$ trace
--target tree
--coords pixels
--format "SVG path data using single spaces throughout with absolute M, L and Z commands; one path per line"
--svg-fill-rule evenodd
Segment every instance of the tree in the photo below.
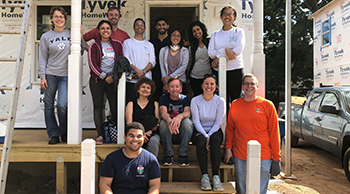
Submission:
M 291 60 L 292 66 L 292 95 L 302 96 L 306 95 L 307 91 L 311 90 L 313 85 L 313 41 L 312 37 L 313 21 L 308 19 L 311 14 L 332 0 L 323 0 L 319 1 L 315 0 L 295 0 L 292 4 L 292 30 L 291 34 L 292 42 L 292 56 Z M 285 81 L 285 1 L 271 0 L 264 3 L 264 30 L 264 50 L 266 58 L 266 98 L 270 99 L 277 105 L 280 101 L 284 101 Z

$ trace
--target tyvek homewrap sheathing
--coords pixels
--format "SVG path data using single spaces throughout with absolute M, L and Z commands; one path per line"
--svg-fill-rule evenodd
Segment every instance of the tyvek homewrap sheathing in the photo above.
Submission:
M 344 86 L 350 86 L 350 38 L 349 34 L 350 30 L 350 1 L 335 0 L 331 3 L 320 10 L 313 15 L 314 21 L 314 30 L 313 34 L 314 42 L 313 41 L 314 49 L 314 87 L 319 87 L 321 83 L 325 85 Z M 328 45 L 323 45 L 323 37 L 324 30 L 322 30 L 322 26 L 327 19 L 330 23 L 330 41 Z
M 26 44 L 26 54 L 24 66 L 20 93 L 15 127 L 20 128 L 45 128 L 43 93 L 40 88 L 40 80 L 35 77 L 37 69 L 37 60 L 38 54 L 36 51 L 35 46 L 36 8 L 31 15 L 31 23 L 28 40 Z M 244 29 L 246 34 L 246 46 L 244 52 L 245 72 L 250 72 L 253 36 L 253 1 L 243 0 L 228 1 L 214 0 L 206 1 L 193 1 L 203 5 L 203 21 L 207 26 L 209 34 L 221 28 L 222 24 L 219 14 L 220 9 L 226 5 L 233 5 L 238 11 L 236 24 Z M 123 15 L 119 23 L 118 27 L 128 33 L 131 38 L 134 34 L 132 27 L 133 21 L 138 17 L 143 18 L 147 21 L 145 17 L 145 1 L 134 0 L 100 1 L 85 1 L 83 2 L 82 19 L 83 32 L 86 32 L 94 28 L 100 20 L 107 19 L 106 14 L 108 6 L 116 5 L 121 7 L 121 11 Z M 83 56 L 83 87 L 81 88 L 82 94 L 82 123 L 83 128 L 94 128 L 93 117 L 93 108 L 89 86 L 90 69 L 87 63 L 87 53 L 85 52 Z M 23 9 L 17 7 L 15 8 L 5 8 L 1 9 L 0 27 L 1 31 L 20 31 L 22 20 Z M 10 35 L 0 34 L 0 58 L 16 58 L 19 41 L 19 35 Z M 0 62 L 0 86 L 12 86 L 14 76 L 15 66 L 15 62 Z M 11 95 L 11 91 L 0 91 L 0 116 L 6 116 L 9 109 Z M 46 0 L 34 1 L 34 6 L 52 6 L 53 1 Z M 71 1 L 54 1 L 56 5 L 69 6 Z M 130 16 L 124 10 L 132 10 L 133 14 Z M 189 2 L 187 1 L 168 1 L 171 2 L 177 2 L 180 6 L 182 2 Z M 5 0 L 1 3 L 12 3 Z M 107 115 L 109 110 L 106 110 Z

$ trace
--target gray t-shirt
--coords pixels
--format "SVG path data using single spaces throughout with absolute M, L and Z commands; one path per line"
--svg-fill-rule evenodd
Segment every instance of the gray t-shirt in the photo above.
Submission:
M 205 74 L 211 74 L 212 72 L 210 67 L 210 61 L 207 48 L 205 46 L 202 48 L 198 47 L 195 54 L 195 58 L 196 60 L 194 64 L 193 68 L 191 72 L 190 77 L 197 79 L 203 79 Z
M 39 75 L 41 79 L 46 78 L 45 75 L 68 76 L 68 56 L 70 53 L 70 30 L 66 29 L 60 32 L 51 30 L 43 34 L 40 40 L 39 47 L 39 58 L 38 63 Z
M 114 61 L 114 56 L 115 56 L 113 48 L 108 42 L 101 41 L 102 47 L 103 57 L 102 55 L 101 70 L 108 76 L 109 76 L 113 75 Z

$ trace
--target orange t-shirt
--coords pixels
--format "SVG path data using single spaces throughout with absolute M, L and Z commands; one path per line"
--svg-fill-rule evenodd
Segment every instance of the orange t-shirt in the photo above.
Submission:
M 232 102 L 228 115 L 225 138 L 225 148 L 229 148 L 233 151 L 234 157 L 244 160 L 247 160 L 247 143 L 251 140 L 257 140 L 261 145 L 261 160 L 265 160 L 272 159 L 276 161 L 280 161 L 280 138 L 277 115 L 275 108 L 272 102 L 261 97 L 259 97 L 252 101 L 245 101 L 242 97 Z

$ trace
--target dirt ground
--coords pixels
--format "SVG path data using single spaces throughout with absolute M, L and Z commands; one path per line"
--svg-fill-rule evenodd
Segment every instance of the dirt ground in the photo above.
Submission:
M 315 194 L 350 194 L 350 183 L 348 181 L 342 168 L 341 159 L 335 155 L 313 145 L 300 139 L 298 147 L 292 148 L 292 175 L 296 177 L 296 180 L 287 179 L 283 179 L 284 183 L 283 184 L 270 186 L 269 190 L 277 191 L 283 194 L 298 194 L 302 193 Z M 285 170 L 284 166 L 285 162 L 285 151 L 283 147 L 282 154 L 282 172 L 286 171 Z

